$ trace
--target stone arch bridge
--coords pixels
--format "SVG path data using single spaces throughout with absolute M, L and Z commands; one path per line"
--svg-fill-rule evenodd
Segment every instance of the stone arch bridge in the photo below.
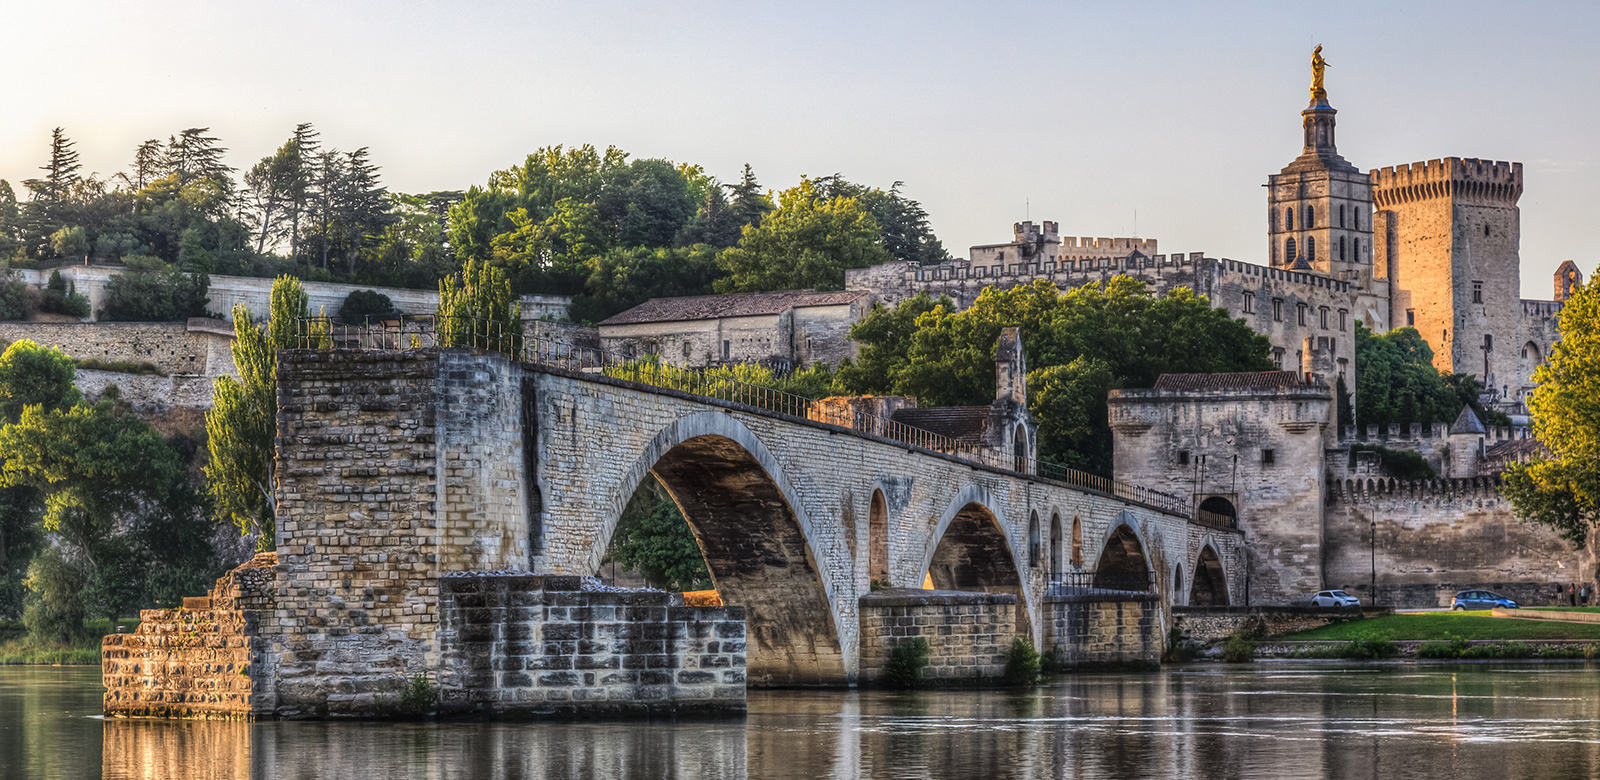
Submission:
M 871 418 L 827 421 L 786 397 L 751 388 L 735 396 L 681 375 L 667 383 L 607 368 L 603 361 L 547 353 L 525 362 L 464 349 L 372 350 L 286 350 L 278 363 L 278 583 L 285 680 L 293 679 L 294 647 L 316 647 L 317 663 L 338 658 L 339 642 L 389 642 L 392 656 L 427 659 L 437 651 L 439 583 L 453 573 L 511 571 L 558 575 L 596 575 L 625 504 L 648 473 L 658 477 L 690 523 L 724 603 L 745 608 L 748 683 L 774 685 L 849 684 L 868 677 L 885 610 L 864 618 L 875 602 L 915 607 L 927 581 L 952 604 L 1002 604 L 1007 624 L 999 633 L 1070 651 L 1073 620 L 1060 604 L 1089 592 L 1140 591 L 1160 637 L 1171 605 L 1186 603 L 1197 588 L 1205 603 L 1237 603 L 1242 544 L 1238 532 L 1195 523 L 1187 511 L 1132 488 L 1084 480 L 1079 485 L 1040 476 L 1021 448 L 1000 461 L 973 451 L 941 451 L 936 437 Z M 298 596 L 296 609 L 284 610 L 284 593 Z

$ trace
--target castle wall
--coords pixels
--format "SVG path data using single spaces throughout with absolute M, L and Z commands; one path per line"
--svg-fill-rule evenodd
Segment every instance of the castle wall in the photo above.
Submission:
M 11 342 L 28 339 L 63 352 L 76 359 L 144 363 L 150 363 L 166 374 L 215 376 L 225 374 L 234 374 L 230 350 L 233 338 L 231 328 L 219 329 L 206 320 L 191 320 L 191 322 L 137 323 L 22 322 L 0 321 L 0 341 Z
M 660 354 L 669 365 L 703 367 L 742 363 L 780 364 L 802 369 L 820 362 L 832 365 L 856 354 L 856 345 L 848 339 L 849 327 L 865 314 L 868 303 L 864 298 L 850 304 L 796 307 L 781 313 L 664 322 L 599 325 L 599 341 L 603 350 L 626 355 Z
M 1399 608 L 1445 607 L 1458 589 L 1488 588 L 1532 607 L 1551 603 L 1556 584 L 1592 582 L 1589 553 L 1576 551 L 1548 528 L 1519 520 L 1508 501 L 1498 493 L 1498 480 L 1492 477 L 1417 481 L 1376 479 L 1335 481 L 1328 486 L 1329 497 L 1324 522 L 1323 575 L 1328 588 L 1342 588 L 1368 602 L 1375 559 L 1378 603 Z

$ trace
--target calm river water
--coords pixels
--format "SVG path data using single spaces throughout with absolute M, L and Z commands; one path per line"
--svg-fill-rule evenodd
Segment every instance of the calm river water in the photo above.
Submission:
M 1382 665 L 1348 668 L 1295 664 L 1248 667 L 1191 666 L 1147 674 L 1070 676 L 1032 692 L 925 692 L 761 691 L 750 694 L 748 718 L 725 721 L 556 723 L 363 723 L 101 720 L 97 668 L 0 667 L 0 780 L 15 778 L 507 778 L 1138 778 L 1586 778 L 1600 776 L 1600 673 L 1593 665 Z

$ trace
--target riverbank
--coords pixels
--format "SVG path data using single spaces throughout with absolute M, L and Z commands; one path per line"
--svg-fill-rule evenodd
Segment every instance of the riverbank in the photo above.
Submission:
M 1270 637 L 1267 641 L 1290 642 L 1346 642 L 1382 636 L 1395 641 L 1448 641 L 1457 639 L 1497 641 L 1555 641 L 1600 642 L 1600 624 L 1517 619 L 1492 616 L 1489 611 L 1457 611 L 1449 612 L 1404 613 L 1328 625 L 1312 629 Z
M 106 619 L 85 621 L 86 638 L 72 643 L 37 643 L 30 639 L 20 621 L 0 621 L 0 666 L 30 665 L 51 666 L 99 666 L 101 662 L 101 639 L 105 634 L 116 633 L 116 626 L 122 626 L 124 631 L 130 634 L 139 623 L 138 619 L 120 619 L 114 622 Z

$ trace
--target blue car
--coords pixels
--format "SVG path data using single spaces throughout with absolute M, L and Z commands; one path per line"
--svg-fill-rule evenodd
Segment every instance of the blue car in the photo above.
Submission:
M 1451 610 L 1488 610 L 1496 608 L 1513 609 L 1518 608 L 1518 604 L 1514 601 L 1489 591 L 1481 590 L 1465 590 L 1457 593 L 1452 600 Z

